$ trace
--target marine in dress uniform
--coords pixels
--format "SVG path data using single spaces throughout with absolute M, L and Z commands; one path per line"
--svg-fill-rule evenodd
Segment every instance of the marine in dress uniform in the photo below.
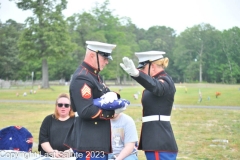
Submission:
M 106 64 L 108 64 L 108 60 L 112 58 L 111 54 L 116 45 L 103 43 L 94 41 L 86 41 L 87 45 L 87 50 L 85 58 L 81 65 L 75 70 L 70 86 L 70 91 L 71 105 L 73 109 L 78 115 L 75 120 L 71 128 L 68 133 L 64 143 L 75 151 L 75 155 L 79 159 L 87 159 L 91 160 L 96 159 L 100 160 L 103 159 L 107 159 L 107 153 L 112 153 L 111 140 L 111 132 L 110 119 L 113 118 L 114 114 L 116 110 L 105 110 L 98 107 L 93 104 L 93 99 L 99 98 L 106 93 L 110 92 L 109 88 L 107 88 L 100 77 L 99 72 L 103 69 Z
M 142 128 L 140 136 L 140 141 L 138 149 L 145 151 L 146 158 L 149 160 L 156 160 L 160 159 L 169 160 L 175 160 L 177 156 L 178 149 L 177 145 L 171 125 L 170 120 L 171 113 L 174 100 L 174 96 L 176 91 L 174 83 L 172 79 L 163 69 L 168 66 L 168 58 L 164 58 L 163 55 L 166 52 L 156 51 L 149 51 L 147 52 L 141 52 L 135 53 L 139 61 L 138 69 L 136 69 L 134 64 L 131 59 L 129 59 L 126 57 L 123 58 L 123 62 L 119 65 L 135 80 L 145 88 L 142 95 L 143 116 L 142 119 Z M 163 62 L 166 64 L 161 64 L 159 68 L 157 61 Z

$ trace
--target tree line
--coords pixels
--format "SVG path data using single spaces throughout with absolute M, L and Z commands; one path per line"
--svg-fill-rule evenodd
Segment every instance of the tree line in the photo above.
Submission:
M 170 60 L 167 71 L 172 77 L 175 82 L 198 82 L 221 83 L 227 83 L 232 84 L 240 82 L 240 28 L 236 26 L 224 31 L 220 31 L 209 24 L 202 23 L 186 29 L 178 35 L 173 28 L 162 26 L 153 26 L 146 30 L 138 27 L 127 17 L 121 17 L 114 15 L 112 10 L 109 9 L 109 0 L 95 6 L 89 11 L 83 11 L 76 13 L 69 17 L 64 17 L 62 11 L 67 7 L 67 0 L 40 0 L 36 1 L 28 0 L 13 0 L 21 10 L 33 10 L 33 16 L 27 18 L 24 24 L 18 23 L 14 20 L 10 19 L 5 22 L 0 22 L 0 79 L 9 80 L 23 80 L 30 79 L 32 72 L 34 72 L 34 79 L 38 80 L 42 79 L 42 88 L 49 88 L 49 80 L 66 79 L 64 80 L 69 81 L 73 72 L 83 59 L 85 55 L 86 47 L 85 41 L 89 40 L 117 44 L 112 54 L 114 60 L 109 62 L 106 68 L 101 73 L 105 80 L 116 80 L 118 83 L 131 78 L 122 71 L 119 64 L 124 56 L 132 58 L 137 66 L 137 59 L 134 55 L 134 52 L 151 51 L 149 50 L 165 51 L 167 56 Z

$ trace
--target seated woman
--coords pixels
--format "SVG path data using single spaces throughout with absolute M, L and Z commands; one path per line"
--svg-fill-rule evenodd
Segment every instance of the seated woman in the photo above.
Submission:
M 55 109 L 54 114 L 53 114 L 46 116 L 41 125 L 39 135 L 39 142 L 38 151 L 40 151 L 41 155 L 54 157 L 58 158 L 63 157 L 69 157 L 71 153 L 71 150 L 67 147 L 63 145 L 63 142 L 68 131 L 74 120 L 74 113 L 71 108 L 69 95 L 62 93 L 64 94 L 60 94 L 56 100 Z

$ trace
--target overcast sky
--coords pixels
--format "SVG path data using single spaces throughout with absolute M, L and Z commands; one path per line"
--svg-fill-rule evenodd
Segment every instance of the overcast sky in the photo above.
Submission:
M 187 27 L 191 27 L 198 24 L 203 23 L 208 23 L 219 30 L 229 29 L 235 26 L 240 27 L 240 0 L 110 0 L 109 9 L 114 10 L 113 14 L 120 17 L 127 17 L 131 18 L 132 22 L 140 28 L 148 29 L 150 27 L 156 25 L 161 26 L 165 26 L 173 28 L 178 33 L 184 31 Z M 14 2 L 10 2 L 7 0 L 0 0 L 1 4 L 0 13 L 0 20 L 5 23 L 7 19 L 12 19 L 18 22 L 23 22 L 27 17 L 32 15 L 31 11 L 23 11 L 17 8 Z M 83 10 L 88 11 L 95 6 L 95 2 L 102 3 L 106 0 L 68 0 L 68 5 L 67 9 L 63 12 L 66 17 L 70 16 L 74 13 L 78 13 Z

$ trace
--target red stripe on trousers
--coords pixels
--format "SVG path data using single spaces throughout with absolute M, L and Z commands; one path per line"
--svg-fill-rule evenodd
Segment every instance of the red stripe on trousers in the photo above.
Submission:
M 156 151 L 154 152 L 155 156 L 155 160 L 160 160 L 159 154 L 160 153 Z

